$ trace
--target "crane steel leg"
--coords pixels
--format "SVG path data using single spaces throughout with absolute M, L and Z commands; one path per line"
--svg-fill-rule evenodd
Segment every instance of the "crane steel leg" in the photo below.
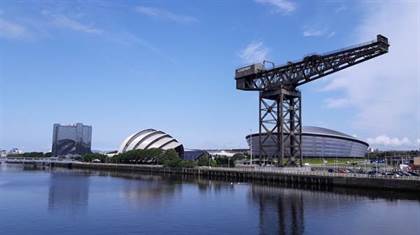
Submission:
M 302 165 L 302 157 L 301 142 L 302 138 L 301 111 L 301 96 L 299 90 L 288 90 L 283 88 L 275 91 L 266 91 L 260 92 L 259 103 L 259 147 L 260 159 L 265 158 L 269 158 L 272 162 L 273 158 L 277 158 L 277 165 L 282 166 L 286 165 L 293 166 L 297 165 L 297 161 L 299 160 L 299 165 Z M 283 161 L 287 158 L 286 162 Z
M 280 111 L 279 106 L 280 102 L 279 99 L 268 96 L 265 96 L 265 92 L 260 92 L 259 103 L 259 154 L 260 160 L 262 160 L 266 163 L 267 158 L 272 161 L 275 157 L 276 158 L 280 157 L 281 141 L 279 133 L 280 122 L 279 118 Z
M 295 166 L 299 163 L 300 166 L 302 166 L 302 133 L 301 110 L 301 96 L 300 92 L 296 90 L 292 91 L 282 89 L 283 102 L 282 111 L 282 123 L 283 145 L 282 154 L 286 154 L 288 158 L 286 165 L 291 166 Z

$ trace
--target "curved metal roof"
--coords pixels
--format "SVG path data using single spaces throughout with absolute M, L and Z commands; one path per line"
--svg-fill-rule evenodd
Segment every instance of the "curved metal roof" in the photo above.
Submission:
M 364 141 L 356 138 L 350 135 L 337 131 L 321 127 L 311 126 L 303 126 L 302 131 L 302 135 L 306 135 L 323 136 L 333 137 L 343 139 L 353 140 L 362 143 L 366 145 L 368 145 L 369 144 Z M 258 132 L 253 134 L 247 135 L 246 138 L 248 138 L 251 136 L 258 136 Z
M 321 127 L 311 126 L 303 126 L 302 132 L 306 134 L 316 134 L 327 135 L 331 135 L 341 137 L 343 137 L 355 139 L 354 137 L 344 133 L 337 131 Z
M 121 145 L 117 153 L 122 153 L 128 151 L 138 149 L 147 149 L 156 148 L 164 150 L 173 149 L 177 148 L 182 145 L 178 141 L 168 134 L 164 133 L 163 131 L 159 131 L 154 129 L 146 129 L 135 133 L 126 138 Z

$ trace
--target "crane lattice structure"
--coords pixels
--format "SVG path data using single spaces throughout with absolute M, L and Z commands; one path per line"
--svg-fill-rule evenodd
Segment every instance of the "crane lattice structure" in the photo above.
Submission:
M 272 160 L 276 157 L 278 166 L 291 165 L 297 165 L 297 159 L 302 166 L 302 119 L 301 92 L 296 88 L 299 86 L 360 63 L 384 54 L 388 52 L 389 45 L 387 38 L 378 34 L 376 40 L 324 54 L 315 54 L 304 57 L 302 61 L 290 62 L 282 66 L 267 68 L 267 61 L 240 68 L 235 71 L 236 88 L 240 90 L 250 91 L 259 91 L 259 152 L 260 158 L 269 158 Z M 286 156 L 288 161 L 283 162 Z

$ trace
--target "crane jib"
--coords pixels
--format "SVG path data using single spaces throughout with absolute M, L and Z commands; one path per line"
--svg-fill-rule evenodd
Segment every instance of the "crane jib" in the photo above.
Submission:
M 301 60 L 296 62 L 289 62 L 285 65 L 269 69 L 265 69 L 263 64 L 259 63 L 240 68 L 235 71 L 235 76 L 237 89 L 244 90 L 269 90 L 278 88 L 282 86 L 298 86 L 339 71 L 352 66 L 381 55 L 387 53 L 389 48 L 388 39 L 384 36 L 378 34 L 376 40 L 347 48 L 323 54 L 314 54 L 306 56 Z

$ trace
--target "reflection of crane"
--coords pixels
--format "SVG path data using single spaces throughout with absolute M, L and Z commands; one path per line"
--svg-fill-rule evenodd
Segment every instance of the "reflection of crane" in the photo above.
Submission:
M 301 109 L 301 95 L 297 87 L 304 84 L 386 53 L 388 52 L 388 39 L 381 35 L 377 35 L 377 40 L 348 48 L 321 55 L 314 54 L 303 58 L 303 60 L 296 62 L 289 62 L 282 66 L 270 68 L 265 68 L 266 61 L 237 69 L 235 73 L 236 85 L 237 89 L 244 90 L 255 90 L 259 91 L 259 152 L 261 157 L 277 157 L 279 166 L 282 166 L 284 157 L 288 156 L 287 165 L 296 165 L 297 158 L 302 165 L 301 134 L 302 130 Z M 268 152 L 275 152 L 274 155 L 269 156 Z

